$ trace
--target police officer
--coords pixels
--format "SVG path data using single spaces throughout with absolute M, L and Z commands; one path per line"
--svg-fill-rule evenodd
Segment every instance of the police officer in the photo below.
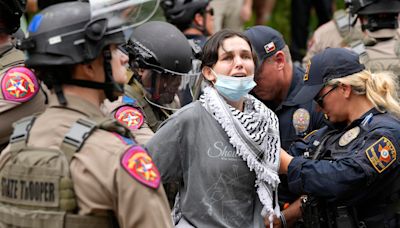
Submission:
M 127 43 L 126 48 L 129 54 L 129 64 L 134 74 L 125 88 L 126 99 L 131 101 L 126 103 L 133 103 L 143 110 L 145 119 L 149 127 L 155 132 L 162 121 L 166 119 L 176 110 L 180 108 L 179 100 L 176 95 L 182 78 L 187 76 L 192 66 L 192 49 L 184 35 L 174 26 L 166 22 L 152 21 L 137 27 Z
M 267 26 L 254 26 L 244 32 L 250 40 L 257 53 L 260 64 L 255 75 L 257 86 L 253 89 L 253 93 L 271 109 L 275 112 L 279 120 L 279 128 L 281 143 L 281 147 L 287 150 L 295 139 L 304 137 L 312 131 L 320 128 L 325 125 L 323 114 L 316 111 L 316 103 L 311 99 L 304 103 L 293 102 L 293 100 L 296 95 L 303 86 L 304 70 L 298 66 L 293 65 L 289 49 L 280 33 L 274 29 Z M 289 192 L 285 176 L 280 175 L 281 182 L 279 186 L 279 201 L 283 210 L 285 204 L 294 202 L 299 197 Z
M 290 191 L 299 195 L 305 194 L 309 196 L 301 198 L 303 202 L 302 209 L 303 217 L 306 227 L 399 227 L 399 221 L 396 217 L 400 189 L 399 180 L 400 176 L 398 159 L 400 124 L 399 119 L 400 115 L 399 100 L 396 92 L 395 75 L 388 73 L 373 73 L 364 69 L 364 65 L 360 64 L 358 55 L 350 50 L 339 48 L 329 48 L 312 58 L 308 76 L 304 81 L 305 85 L 294 99 L 299 102 L 304 102 L 314 97 L 320 108 L 334 125 L 330 127 L 326 126 L 304 140 L 296 142 L 290 149 L 291 156 L 282 150 L 281 155 L 281 172 L 287 173 Z M 304 158 L 303 154 L 310 154 L 312 159 Z
M 45 97 L 43 93 L 40 89 L 40 84 L 32 71 L 24 67 L 24 56 L 23 52 L 16 49 L 11 42 L 11 34 L 17 31 L 20 26 L 20 20 L 25 8 L 25 1 L 19 0 L 0 0 L 0 86 L 0 147 L 1 151 L 7 144 L 12 131 L 12 123 L 21 118 L 34 113 L 43 111 L 45 107 Z
M 351 0 L 350 7 L 352 15 L 357 14 L 360 19 L 362 29 L 366 35 L 363 40 L 350 43 L 351 48 L 360 55 L 360 60 L 366 67 L 372 71 L 376 71 L 389 70 L 400 76 L 400 52 L 399 48 L 400 44 L 398 28 L 398 15 L 400 11 L 400 0 L 383 0 L 369 1 Z
M 114 102 L 111 104 L 106 104 L 109 113 L 121 123 L 128 126 L 137 139 L 140 144 L 146 144 L 158 129 L 159 125 L 171 115 L 176 110 L 180 109 L 180 102 L 177 96 L 178 89 L 182 79 L 188 76 L 192 66 L 192 49 L 184 35 L 173 25 L 165 22 L 155 21 L 151 21 L 137 27 L 128 42 L 125 48 L 129 55 L 129 65 L 134 74 L 125 88 L 125 94 L 120 102 Z M 174 205 L 178 184 L 170 183 L 164 186 L 169 200 L 170 206 Z
M 287 150 L 292 142 L 299 137 L 303 137 L 312 131 L 318 129 L 324 125 L 323 115 L 315 110 L 316 105 L 310 98 L 306 103 L 302 104 L 294 102 L 293 99 L 303 85 L 304 70 L 297 66 L 293 66 L 288 46 L 285 43 L 281 34 L 277 31 L 267 26 L 255 26 L 245 31 L 245 35 L 249 38 L 257 53 L 260 62 L 260 66 L 256 72 L 255 78 L 257 85 L 253 91 L 255 95 L 277 114 L 279 120 L 281 143 L 282 148 Z
M 187 38 L 193 49 L 195 56 L 193 63 L 192 70 L 193 76 L 183 78 L 178 93 L 182 106 L 187 104 L 198 98 L 201 87 L 201 77 L 199 77 L 201 61 L 199 60 L 202 48 L 208 37 L 214 33 L 214 9 L 210 7 L 209 0 L 164 0 L 160 3 L 168 22 L 176 26 Z
M 48 109 L 40 116 L 26 118 L 16 123 L 9 147 L 4 150 L 0 158 L 0 172 L 2 188 L 0 218 L 2 227 L 172 227 L 168 203 L 160 179 L 159 172 L 144 149 L 136 145 L 127 128 L 110 119 L 104 117 L 100 111 L 100 104 L 106 97 L 112 101 L 123 91 L 119 84 L 126 83 L 126 70 L 124 65 L 128 63 L 128 57 L 118 49 L 118 45 L 125 42 L 122 28 L 128 28 L 133 23 L 141 23 L 135 18 L 146 18 L 139 9 L 143 7 L 149 9 L 157 4 L 153 1 L 147 1 L 143 6 L 133 1 L 94 1 L 90 4 L 83 2 L 72 2 L 56 4 L 46 8 L 34 17 L 29 27 L 29 35 L 22 43 L 21 47 L 27 51 L 29 57 L 25 64 L 34 69 L 52 91 Z
M 172 24 L 176 26 L 180 31 L 182 31 L 189 40 L 193 40 L 198 46 L 203 47 L 207 39 L 207 36 L 214 34 L 213 9 L 209 5 L 209 0 L 164 0 L 160 3 L 167 21 Z
M 333 15 L 333 19 L 326 23 L 318 27 L 314 32 L 311 38 L 308 42 L 307 52 L 302 61 L 303 65 L 306 66 L 309 60 L 316 54 L 322 51 L 328 47 L 334 48 L 335 47 L 345 47 L 349 46 L 352 42 L 363 39 L 364 35 L 361 30 L 361 25 L 359 21 L 356 17 L 351 17 L 349 6 L 345 9 L 336 10 Z M 347 7 L 352 0 L 345 0 L 346 5 Z

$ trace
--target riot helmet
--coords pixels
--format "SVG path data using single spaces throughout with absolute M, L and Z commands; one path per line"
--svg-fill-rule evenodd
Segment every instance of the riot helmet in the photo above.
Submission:
M 0 0 L 0 20 L 1 22 L 2 20 L 5 25 L 4 29 L 0 27 L 0 32 L 6 32 L 7 34 L 11 34 L 17 31 L 20 26 L 20 19 L 22 15 L 25 10 L 26 2 L 26 0 Z
M 172 24 L 178 27 L 182 31 L 192 26 L 192 22 L 196 13 L 201 13 L 205 16 L 205 11 L 210 1 L 208 0 L 162 0 L 161 5 L 162 8 L 167 21 Z M 204 28 L 197 28 L 204 33 L 208 33 Z
M 158 5 L 158 0 L 149 0 L 145 1 L 139 0 L 92 0 L 89 2 L 65 2 L 49 6 L 36 15 L 32 20 L 28 28 L 28 37 L 22 41 L 20 48 L 26 51 L 28 56 L 26 63 L 27 67 L 48 69 L 60 66 L 72 66 L 76 64 L 91 62 L 101 55 L 103 55 L 104 61 L 104 71 L 107 79 L 102 83 L 89 81 L 75 80 L 58 75 L 54 75 L 45 82 L 48 86 L 66 84 L 71 84 L 79 86 L 104 90 L 107 98 L 111 100 L 115 100 L 117 93 L 123 92 L 122 86 L 115 83 L 112 75 L 111 60 L 111 56 L 109 45 L 114 44 L 123 44 L 126 40 L 124 35 L 124 31 L 148 20 L 154 13 Z M 60 103 L 65 103 L 65 101 L 61 101 L 59 96 Z
M 398 22 L 397 18 L 400 11 L 400 0 L 351 0 L 349 5 L 351 14 L 353 15 L 357 14 L 358 16 L 363 18 L 362 23 L 362 30 L 368 30 L 372 32 L 382 29 L 394 29 L 398 28 Z
M 126 46 L 129 56 L 130 67 L 135 73 L 136 78 L 141 82 L 151 95 L 151 100 L 161 104 L 167 104 L 172 102 L 173 98 L 176 93 L 181 81 L 182 77 L 190 77 L 189 72 L 192 68 L 192 49 L 184 34 L 174 26 L 168 23 L 159 21 L 151 21 L 140 26 L 135 29 Z M 152 74 L 145 77 L 151 79 L 147 84 L 142 76 L 137 74 L 137 69 L 144 69 L 151 70 L 144 74 Z

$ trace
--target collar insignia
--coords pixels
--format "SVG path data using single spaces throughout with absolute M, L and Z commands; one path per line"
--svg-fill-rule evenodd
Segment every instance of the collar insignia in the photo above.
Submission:
M 309 60 L 307 64 L 305 73 L 303 77 L 303 81 L 308 81 L 309 79 L 309 73 L 311 62 L 311 60 Z

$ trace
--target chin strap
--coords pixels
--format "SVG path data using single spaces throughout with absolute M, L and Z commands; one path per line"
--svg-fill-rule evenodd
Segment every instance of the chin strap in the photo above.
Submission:
M 203 16 L 204 20 L 204 22 L 202 26 L 198 26 L 198 25 L 192 22 L 191 24 L 191 28 L 192 27 L 199 30 L 200 31 L 201 31 L 204 36 L 208 36 L 212 35 L 208 33 L 210 32 L 208 32 L 206 27 L 207 21 L 206 23 L 207 19 L 206 21 L 207 17 L 207 13 L 205 11 L 202 16 Z
M 103 64 L 104 68 L 105 76 L 105 83 L 101 83 L 105 85 L 105 87 L 103 87 L 106 97 L 107 98 L 111 101 L 114 101 L 118 99 L 118 96 L 122 95 L 124 91 L 123 89 L 123 85 L 121 85 L 115 82 L 112 73 L 112 68 L 111 61 L 112 57 L 111 52 L 109 48 L 105 48 L 103 52 L 103 56 L 104 60 Z

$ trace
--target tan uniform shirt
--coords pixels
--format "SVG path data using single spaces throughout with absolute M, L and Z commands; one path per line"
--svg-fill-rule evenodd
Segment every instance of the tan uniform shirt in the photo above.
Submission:
M 31 115 L 35 113 L 42 112 L 45 108 L 45 97 L 42 91 L 39 91 L 34 97 L 27 101 L 22 103 L 18 102 L 8 101 L 0 98 L 0 150 L 5 147 L 13 130 L 12 123 L 26 116 Z M 0 47 L 0 95 L 2 92 L 2 88 L 1 84 L 4 83 L 2 80 L 6 71 L 12 67 L 22 64 L 24 60 L 24 56 L 23 52 L 13 48 L 11 43 L 9 43 Z M 4 62 L 13 62 L 11 65 Z
M 332 20 L 322 25 L 316 29 L 313 35 L 313 36 L 309 42 L 309 46 L 306 55 L 303 59 L 303 64 L 307 64 L 310 59 L 316 54 L 328 47 L 341 47 L 341 44 L 343 39 L 336 26 L 334 21 Z
M 364 64 L 366 68 L 373 72 L 386 71 L 391 71 L 400 77 L 400 41 L 399 35 L 395 33 L 395 35 L 387 40 L 377 42 L 375 45 L 365 46 L 365 54 L 361 54 L 360 58 L 360 62 Z
M 113 211 L 121 227 L 172 227 L 170 212 L 162 184 L 155 190 L 140 183 L 131 176 L 121 165 L 121 157 L 130 146 L 124 143 L 112 133 L 101 129 L 96 129 L 86 141 L 80 151 L 75 154 L 70 165 L 70 169 L 80 215 L 102 214 L 108 211 Z M 68 103 L 66 108 L 58 105 L 57 99 L 53 94 L 50 98 L 50 107 L 40 116 L 36 120 L 30 132 L 28 146 L 50 148 L 59 148 L 63 138 L 74 122 L 80 118 L 91 119 L 102 116 L 98 108 L 80 97 L 66 96 Z M 0 154 L 0 169 L 9 158 L 8 147 Z
M 348 44 L 356 40 L 361 40 L 364 36 L 361 30 L 361 25 L 359 21 L 350 29 L 343 29 L 346 31 L 341 34 L 336 21 L 333 19 L 328 22 L 322 25 L 315 30 L 313 35 L 309 42 L 307 51 L 306 55 L 303 59 L 303 65 L 306 66 L 309 60 L 316 54 L 320 52 L 329 47 L 333 48 L 346 47 L 348 46 Z M 339 13 L 338 11 L 334 13 Z

